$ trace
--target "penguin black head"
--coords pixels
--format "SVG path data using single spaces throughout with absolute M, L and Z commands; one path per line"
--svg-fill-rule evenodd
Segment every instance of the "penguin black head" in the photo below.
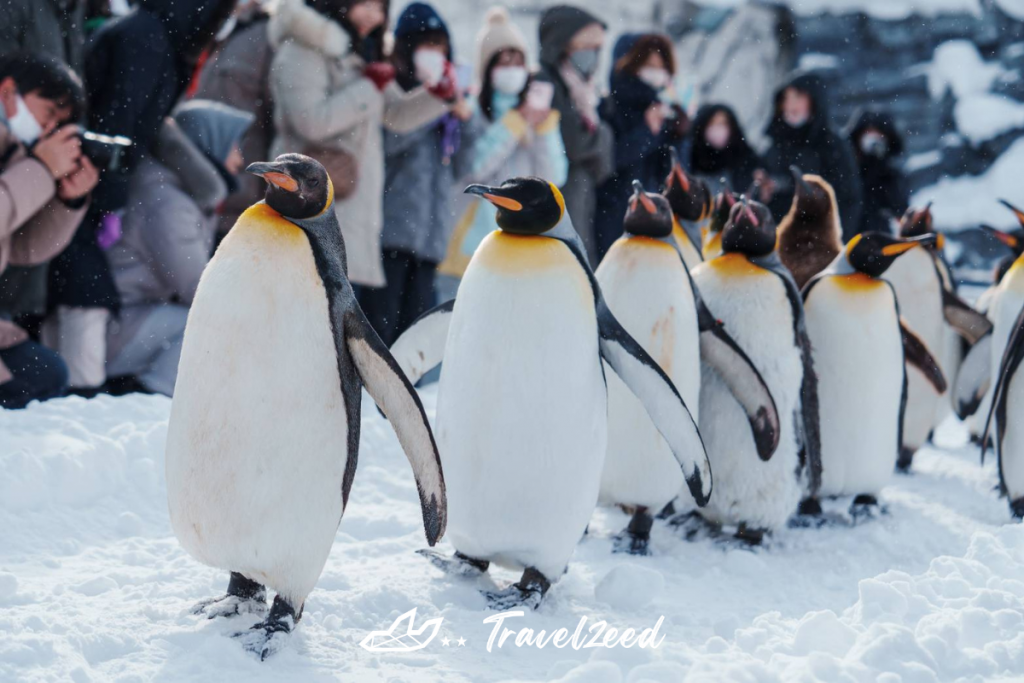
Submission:
M 880 232 L 866 232 L 856 235 L 846 246 L 846 258 L 851 267 L 857 271 L 873 277 L 880 277 L 898 257 L 915 247 L 935 244 L 939 236 L 933 233 L 911 238 L 894 237 Z
M 673 226 L 672 221 L 672 212 L 668 202 L 663 196 L 645 191 L 642 185 L 638 180 L 633 180 L 634 193 L 629 202 L 623 225 L 625 232 L 632 235 L 656 238 L 662 238 L 671 235 Z
M 727 187 L 714 197 L 711 216 L 708 228 L 710 234 L 719 233 L 723 230 L 730 217 L 731 212 L 737 201 L 730 189 Z
M 671 148 L 672 167 L 665 181 L 665 188 L 663 194 L 668 201 L 674 214 L 679 218 L 693 222 L 698 221 L 707 216 L 711 209 L 711 194 L 704 182 L 697 179 L 689 178 L 682 167 L 675 148 Z
M 789 168 L 794 180 L 794 191 L 793 208 L 800 217 L 806 219 L 817 219 L 826 217 L 835 210 L 834 190 L 824 179 L 819 176 L 804 173 L 795 165 Z
M 496 220 L 498 226 L 505 232 L 520 235 L 537 235 L 545 233 L 558 225 L 564 215 L 565 207 L 564 199 L 560 191 L 551 183 L 538 177 L 517 177 L 506 181 L 497 187 L 481 185 L 470 185 L 463 192 L 478 195 L 489 201 L 497 207 Z
M 919 237 L 930 234 L 937 234 L 935 242 L 925 246 L 931 251 L 941 251 L 945 245 L 945 237 L 934 230 L 933 216 L 931 210 L 931 202 L 920 209 L 908 208 L 900 220 L 897 233 L 900 237 L 907 238 Z
M 728 220 L 722 231 L 722 253 L 741 253 L 751 257 L 766 256 L 776 249 L 776 225 L 767 207 L 761 203 L 749 201 L 744 198 L 732 207 Z
M 325 169 L 319 162 L 308 156 L 293 153 L 279 156 L 272 162 L 261 162 L 250 164 L 245 171 L 261 177 L 268 182 L 265 203 L 286 218 L 299 219 L 307 219 L 323 213 L 333 202 L 334 195 L 333 186 Z

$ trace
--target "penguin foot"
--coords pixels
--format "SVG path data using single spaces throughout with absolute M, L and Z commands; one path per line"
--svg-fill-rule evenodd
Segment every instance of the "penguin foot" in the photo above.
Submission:
M 685 539 L 692 542 L 704 538 L 713 538 L 719 536 L 721 531 L 721 526 L 708 521 L 696 511 L 678 514 L 669 521 L 670 526 L 680 531 Z
M 735 539 L 744 543 L 749 546 L 761 546 L 765 537 L 769 532 L 762 528 L 753 528 L 749 527 L 744 523 L 740 523 L 737 530 L 734 535 Z
M 646 507 L 638 506 L 635 510 L 629 524 L 625 530 L 613 538 L 613 553 L 627 553 L 640 556 L 647 556 L 651 554 L 649 547 L 650 532 L 653 525 L 654 519 Z
M 825 515 L 820 502 L 817 498 L 810 497 L 801 501 L 798 507 L 797 512 L 788 522 L 789 528 L 819 528 L 828 524 L 829 522 Z
M 906 475 L 909 474 L 911 469 L 915 451 L 906 447 L 901 447 L 899 453 L 895 469 L 897 473 Z
M 295 627 L 301 616 L 301 607 L 298 613 L 282 597 L 276 596 L 267 619 L 253 626 L 247 631 L 234 634 L 233 637 L 239 639 L 246 650 L 259 656 L 262 662 L 282 648 L 287 636 Z
M 427 558 L 433 565 L 449 575 L 469 578 L 479 576 L 487 572 L 490 561 L 474 559 L 457 551 L 450 557 L 431 549 L 419 549 L 417 553 Z
M 856 496 L 850 506 L 849 513 L 852 518 L 853 525 L 872 519 L 880 515 L 887 514 L 887 509 L 880 505 L 876 497 L 869 494 L 861 494 Z
M 1010 508 L 1013 519 L 1019 522 L 1024 520 L 1024 498 L 1019 498 L 1010 502 Z
M 266 589 L 263 585 L 251 580 L 236 572 L 231 572 L 230 579 L 226 595 L 201 601 L 194 606 L 190 612 L 194 615 L 205 614 L 209 620 L 220 617 L 232 617 L 241 614 L 262 613 L 266 611 Z
M 527 567 L 519 582 L 499 591 L 480 591 L 486 600 L 490 609 L 497 611 L 505 611 L 517 607 L 528 607 L 532 609 L 537 609 L 541 603 L 551 584 L 547 578 L 533 567 Z

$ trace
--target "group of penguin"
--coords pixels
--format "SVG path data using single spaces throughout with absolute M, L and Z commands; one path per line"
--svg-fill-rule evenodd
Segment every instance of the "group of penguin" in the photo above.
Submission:
M 495 205 L 497 226 L 471 258 L 456 298 L 419 318 L 388 350 L 371 328 L 352 294 L 330 177 L 319 163 L 304 155 L 288 154 L 247 168 L 269 183 L 265 199 L 244 212 L 203 273 L 189 316 L 168 430 L 166 468 L 171 524 L 183 547 L 200 562 L 231 572 L 227 593 L 195 607 L 208 617 L 265 612 L 264 620 L 236 636 L 264 659 L 294 627 L 326 562 L 356 473 L 363 388 L 392 425 L 414 472 L 427 540 L 432 547 L 446 532 L 455 554 L 422 551 L 434 565 L 455 576 L 482 576 L 492 563 L 523 571 L 518 583 L 483 594 L 492 609 L 537 605 L 562 575 L 598 504 L 618 506 L 632 514 L 615 550 L 647 555 L 651 528 L 659 513 L 691 533 L 729 529 L 740 542 L 755 543 L 795 519 L 818 525 L 821 497 L 854 496 L 851 515 L 872 514 L 901 454 L 922 444 L 942 412 L 937 403 L 953 365 L 944 365 L 950 328 L 972 345 L 957 383 L 957 412 L 965 416 L 991 393 L 1001 477 L 1015 511 L 1024 514 L 1024 460 L 1014 467 L 1009 454 L 1024 451 L 1024 434 L 1005 418 L 1024 397 L 1024 383 L 1012 381 L 1024 349 L 1024 270 L 1017 260 L 989 298 L 994 325 L 954 295 L 928 211 L 908 211 L 898 237 L 868 232 L 842 245 L 833 191 L 823 179 L 795 170 L 794 205 L 778 229 L 765 206 L 727 192 L 714 196 L 675 161 L 660 195 L 635 184 L 621 236 L 594 271 L 557 187 L 540 178 L 514 178 L 497 187 L 474 185 L 465 190 Z M 413 385 L 442 361 L 433 431 Z M 925 339 L 908 322 L 931 325 L 925 307 L 936 307 L 939 322 Z M 921 253 L 920 264 L 897 276 L 895 265 L 908 259 Z M 1001 236 L 1024 249 L 1024 234 Z M 912 405 L 922 424 L 908 424 Z M 267 587 L 277 593 L 268 611 Z

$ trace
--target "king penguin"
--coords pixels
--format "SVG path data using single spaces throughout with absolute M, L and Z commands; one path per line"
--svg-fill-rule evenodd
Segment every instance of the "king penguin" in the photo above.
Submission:
M 752 431 L 747 439 L 761 450 L 761 457 L 769 457 L 778 445 L 779 416 L 770 392 L 749 359 L 707 307 L 692 279 L 672 234 L 673 220 L 668 202 L 663 196 L 647 192 L 636 180 L 624 221 L 624 235 L 612 245 L 595 274 L 611 312 L 671 379 L 698 422 L 702 354 L 728 381 L 729 387 L 740 394 L 737 424 L 748 421 Z M 600 501 L 605 504 L 622 505 L 635 511 L 625 532 L 616 538 L 616 550 L 646 555 L 654 515 L 679 494 L 684 481 L 678 463 L 639 400 L 614 373 L 607 373 L 608 395 L 608 448 L 601 482 Z
M 359 446 L 361 392 L 364 387 L 390 419 L 415 475 L 427 541 L 433 546 L 446 530 L 446 493 L 439 455 L 420 400 L 389 352 L 366 321 L 348 281 L 345 251 L 333 204 L 333 185 L 323 166 L 310 157 L 289 153 L 269 162 L 251 164 L 247 170 L 268 182 L 265 199 L 244 211 L 203 273 L 188 318 L 168 429 L 166 469 L 170 523 L 182 546 L 199 562 L 231 572 L 227 595 L 200 603 L 196 611 L 212 617 L 265 611 L 266 587 L 277 592 L 268 616 L 244 635 L 245 646 L 264 658 L 281 644 L 278 635 L 292 630 L 328 558 L 354 480 Z
M 905 239 L 932 235 L 936 238 L 932 244 L 911 251 L 896 261 L 885 273 L 884 278 L 894 288 L 904 321 L 918 335 L 939 361 L 945 376 L 952 379 L 956 377 L 962 354 L 961 336 L 970 344 L 977 342 L 992 326 L 954 293 L 952 276 L 942 256 L 944 236 L 934 232 L 930 205 L 919 209 L 909 208 L 900 221 L 898 234 Z M 916 370 L 908 374 L 908 391 L 902 443 L 896 470 L 905 473 L 910 470 L 915 452 L 929 441 L 931 433 L 954 408 L 949 396 L 937 393 L 931 384 Z
M 817 374 L 821 436 L 822 476 L 820 494 L 826 496 L 856 495 L 850 510 L 855 518 L 872 514 L 878 505 L 877 495 L 893 473 L 902 438 L 901 433 L 906 400 L 906 362 L 922 370 L 939 392 L 945 390 L 945 380 L 937 361 L 917 335 L 901 322 L 897 300 L 891 285 L 880 278 L 900 255 L 936 239 L 935 234 L 907 240 L 872 231 L 855 236 L 831 265 L 808 282 L 802 291 L 807 328 Z
M 816 375 L 814 369 L 799 290 L 776 254 L 776 227 L 766 206 L 744 199 L 733 207 L 721 234 L 722 254 L 694 268 L 693 278 L 709 306 L 747 352 L 774 397 L 781 425 L 779 446 L 770 460 L 761 453 L 748 433 L 735 427 L 744 413 L 714 368 L 702 368 L 699 424 L 715 476 L 715 491 L 701 515 L 712 524 L 736 526 L 738 539 L 754 544 L 760 543 L 764 535 L 784 527 L 805 495 L 814 495 L 820 482 L 821 464 Z
M 640 400 L 666 440 L 698 506 L 706 503 L 711 491 L 711 473 L 695 421 L 672 381 L 614 317 L 590 268 L 580 241 L 566 213 L 561 193 L 547 180 L 516 177 L 495 188 L 474 184 L 465 190 L 495 204 L 498 229 L 485 238 L 470 260 L 456 299 L 426 313 L 399 337 L 391 350 L 414 383 L 443 359 L 437 403 L 437 429 L 450 495 L 448 536 L 456 551 L 454 558 L 426 553 L 434 564 L 452 574 L 482 574 L 492 563 L 524 571 L 520 580 L 506 589 L 484 593 L 491 608 L 504 610 L 516 605 L 538 606 L 550 586 L 564 571 L 597 503 L 607 442 L 608 401 L 602 359 Z
M 712 196 L 707 186 L 702 180 L 689 177 L 682 166 L 675 148 L 671 148 L 671 168 L 665 182 L 663 194 L 669 202 L 674 217 L 673 236 L 688 268 L 691 269 L 704 260 L 700 250 L 711 212 Z
M 842 251 L 842 231 L 834 191 L 830 184 L 818 175 L 804 174 L 795 165 L 790 168 L 796 190 L 790 209 L 778 226 L 778 248 L 781 261 L 791 272 L 798 287 L 802 288 L 813 277 L 831 264 Z
M 711 216 L 708 224 L 708 228 L 703 237 L 702 256 L 706 262 L 722 255 L 722 231 L 729 219 L 733 207 L 736 203 L 736 197 L 727 186 L 714 197 Z

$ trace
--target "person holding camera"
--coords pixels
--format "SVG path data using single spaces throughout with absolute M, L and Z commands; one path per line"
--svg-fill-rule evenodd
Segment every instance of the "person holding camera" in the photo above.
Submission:
M 85 101 L 81 82 L 67 66 L 54 58 L 28 53 L 16 53 L 0 58 L 0 273 L 10 265 L 29 266 L 45 263 L 65 249 L 85 214 L 88 196 L 99 180 L 96 168 L 82 153 L 78 127 L 70 122 L 79 118 Z M 18 409 L 33 400 L 43 400 L 61 395 L 67 387 L 67 368 L 59 355 L 35 342 L 6 315 L 0 314 L 0 406 Z
M 893 233 L 892 220 L 900 218 L 909 206 L 909 190 L 905 176 L 898 162 L 903 150 L 903 142 L 890 113 L 878 110 L 864 110 L 853 114 L 848 129 L 848 139 L 854 151 L 860 173 L 862 190 L 860 223 L 856 225 L 844 226 L 844 240 L 849 241 L 855 234 L 871 231 Z

